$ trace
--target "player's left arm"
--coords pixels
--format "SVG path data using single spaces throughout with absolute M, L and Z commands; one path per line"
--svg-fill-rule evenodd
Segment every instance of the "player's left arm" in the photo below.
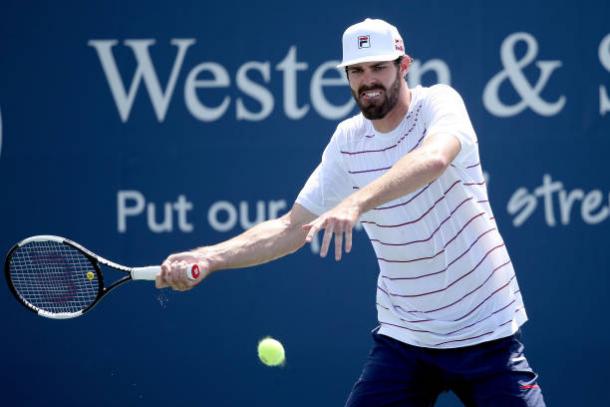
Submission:
M 451 136 L 446 133 L 435 135 L 432 127 L 429 136 L 425 138 L 421 146 L 400 159 L 385 174 L 361 189 L 349 196 L 331 210 L 323 214 L 311 222 L 303 226 L 308 232 L 305 242 L 311 242 L 317 232 L 324 228 L 324 234 L 320 251 L 322 257 L 326 257 L 333 235 L 335 244 L 335 259 L 340 261 L 342 254 L 343 239 L 345 238 L 345 252 L 350 253 L 352 244 L 352 230 L 361 215 L 370 210 L 385 203 L 415 191 L 438 178 L 447 168 L 457 156 L 461 149 L 461 144 L 457 136 Z

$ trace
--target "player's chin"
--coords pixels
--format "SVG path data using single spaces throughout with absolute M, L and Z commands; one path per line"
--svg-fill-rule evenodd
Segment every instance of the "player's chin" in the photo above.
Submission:
M 384 111 L 385 111 L 383 102 L 378 103 L 376 102 L 369 102 L 365 103 L 359 103 L 359 107 L 364 116 L 368 119 L 378 119 L 385 115 Z
M 386 115 L 387 112 L 385 112 L 381 109 L 378 107 L 367 109 L 361 109 L 361 111 L 364 117 L 369 120 L 378 120 L 383 119 Z

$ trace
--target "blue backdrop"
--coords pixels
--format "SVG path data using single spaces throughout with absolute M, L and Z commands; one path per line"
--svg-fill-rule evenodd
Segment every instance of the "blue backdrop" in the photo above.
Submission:
M 610 2 L 587 0 L 560 6 L 552 1 L 491 3 L 477 0 L 385 2 L 245 2 L 157 1 L 49 3 L 4 0 L 0 6 L 0 249 L 29 235 L 46 233 L 66 236 L 115 261 L 132 265 L 155 264 L 172 252 L 227 239 L 258 221 L 285 213 L 316 163 L 336 124 L 356 111 L 341 73 L 333 68 L 341 54 L 340 39 L 344 28 L 371 15 L 397 24 L 415 61 L 408 79 L 411 86 L 448 82 L 463 95 L 479 138 L 482 160 L 497 221 L 511 253 L 531 320 L 524 327 L 524 342 L 550 406 L 609 405 L 610 330 L 608 326 L 610 179 L 606 161 L 610 142 Z M 376 324 L 375 301 L 376 262 L 364 232 L 357 234 L 354 251 L 339 264 L 318 258 L 315 245 L 286 258 L 257 268 L 217 273 L 194 291 L 183 294 L 156 290 L 147 282 L 115 291 L 87 316 L 71 321 L 51 321 L 36 317 L 16 303 L 7 289 L 1 289 L 0 378 L 5 405 L 121 406 L 125 405 L 280 406 L 342 406 L 371 345 L 369 332 Z M 270 369 L 257 362 L 256 341 L 267 334 L 282 340 L 288 353 L 286 367 Z M 452 396 L 444 396 L 438 405 L 459 406 Z

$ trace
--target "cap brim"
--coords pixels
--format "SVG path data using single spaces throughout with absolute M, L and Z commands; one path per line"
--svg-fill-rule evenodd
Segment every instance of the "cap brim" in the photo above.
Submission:
M 361 63 L 372 62 L 381 62 L 392 61 L 400 57 L 406 55 L 399 52 L 395 52 L 395 53 L 379 55 L 362 57 L 347 61 L 342 62 L 341 64 L 337 65 L 337 68 L 342 68 L 347 66 Z

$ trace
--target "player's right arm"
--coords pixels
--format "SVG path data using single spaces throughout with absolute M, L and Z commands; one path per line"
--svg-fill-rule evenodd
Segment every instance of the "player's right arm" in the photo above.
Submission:
M 261 223 L 233 238 L 215 245 L 203 247 L 189 251 L 170 255 L 161 265 L 162 270 L 156 281 L 157 288 L 171 287 L 176 290 L 188 290 L 197 284 L 210 273 L 224 269 L 243 268 L 262 264 L 294 252 L 305 244 L 307 233 L 303 228 L 304 225 L 314 220 L 317 216 L 300 205 L 295 203 L 291 210 L 282 217 Z M 186 278 L 185 269 L 193 264 L 198 264 L 203 271 L 198 280 L 193 281 Z

